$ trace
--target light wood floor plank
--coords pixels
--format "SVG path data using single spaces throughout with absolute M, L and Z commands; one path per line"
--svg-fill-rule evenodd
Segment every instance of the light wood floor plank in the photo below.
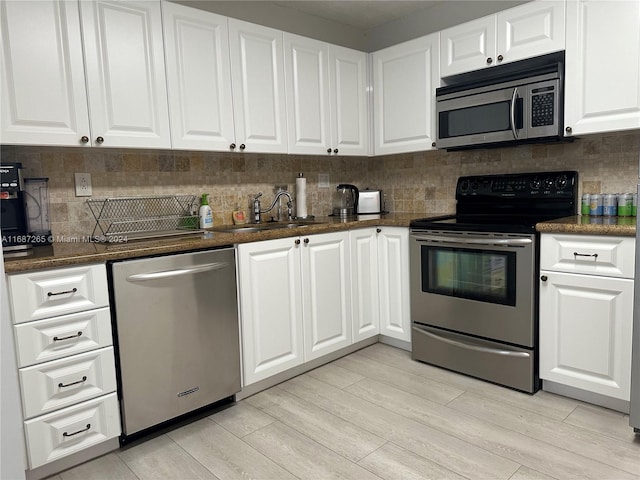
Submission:
M 138 478 L 129 468 L 118 455 L 114 453 L 110 453 L 61 473 L 58 479 L 65 480 L 135 480 Z
M 356 352 L 351 356 L 357 356 L 361 355 L 371 359 L 417 375 L 423 376 L 432 380 L 450 385 L 457 388 L 502 401 L 556 419 L 564 420 L 582 402 L 539 390 L 535 395 L 518 392 L 470 377 L 454 373 L 447 370 L 412 360 L 410 352 L 395 348 L 384 344 L 378 343 Z
M 257 409 L 246 402 L 238 402 L 230 407 L 211 415 L 209 418 L 229 431 L 240 438 L 261 428 L 276 421 L 276 419 Z
M 166 435 L 163 435 L 118 452 L 118 456 L 134 473 L 140 480 L 155 480 L 159 479 L 170 480 L 199 479 L 212 480 L 218 478 L 181 448 Z
M 222 480 L 274 479 L 281 480 L 294 479 L 294 476 L 245 442 L 207 418 L 201 421 L 193 423 L 170 433 L 171 438 L 200 463 Z
M 389 480 L 395 480 L 399 479 L 406 480 L 466 480 L 465 477 L 458 475 L 454 472 L 443 467 L 420 456 L 389 442 L 360 461 L 359 464 L 365 467 L 380 477 Z
M 493 423 L 563 449 L 616 468 L 634 474 L 640 474 L 640 443 L 626 442 L 615 439 L 578 427 L 549 419 L 537 414 L 473 394 L 466 393 L 450 403 L 449 407 L 456 410 Z
M 353 355 L 336 360 L 334 364 L 346 369 L 357 373 L 365 377 L 374 378 L 379 381 L 389 384 L 408 392 L 423 396 L 428 396 L 430 400 L 442 404 L 446 404 L 464 392 L 464 390 L 449 385 L 445 383 L 433 381 L 429 379 L 379 362 L 373 361 L 363 356 Z
M 263 411 L 303 434 L 314 439 L 315 441 L 350 460 L 356 462 L 386 443 L 383 439 L 314 405 L 304 401 L 278 388 L 273 388 L 246 399 L 251 405 Z
M 560 449 L 545 442 L 447 407 L 370 379 L 365 379 L 349 387 L 345 390 L 389 410 L 464 440 L 474 445 L 546 474 L 563 478 L 576 477 L 586 479 L 600 480 L 608 478 L 633 479 L 633 475 L 583 456 Z
M 580 427 L 627 442 L 636 440 L 640 443 L 640 437 L 636 437 L 632 428 L 629 424 L 629 415 L 597 406 L 580 405 L 565 420 L 566 423 Z
M 377 406 L 363 399 L 319 381 L 309 376 L 303 375 L 282 383 L 279 387 L 338 416 L 425 458 L 468 478 L 475 479 L 508 479 L 521 465 L 445 433 Z
M 307 374 L 317 379 L 334 386 L 337 388 L 344 388 L 364 378 L 363 376 L 354 372 L 344 369 L 333 362 L 310 371 Z
M 541 473 L 535 470 L 525 466 L 521 466 L 520 469 L 508 480 L 556 480 L 555 478 Z
M 299 478 L 308 479 L 381 480 L 378 476 L 317 443 L 294 429 L 280 422 L 275 422 L 245 437 L 246 442 L 291 472 Z

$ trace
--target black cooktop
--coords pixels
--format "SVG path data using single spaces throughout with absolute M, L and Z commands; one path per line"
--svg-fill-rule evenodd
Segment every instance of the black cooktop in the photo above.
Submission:
M 411 228 L 461 231 L 534 233 L 536 223 L 576 214 L 577 202 L 578 174 L 574 171 L 558 171 L 495 175 L 467 176 L 458 178 L 456 193 L 456 213 L 451 215 L 413 220 L 410 224 Z

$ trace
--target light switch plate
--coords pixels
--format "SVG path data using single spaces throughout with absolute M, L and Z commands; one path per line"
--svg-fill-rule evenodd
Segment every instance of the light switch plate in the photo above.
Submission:
M 329 174 L 325 173 L 319 173 L 318 176 L 318 188 L 328 188 L 330 187 L 329 182 Z
M 92 194 L 91 175 L 88 173 L 75 173 L 75 193 L 76 197 L 91 196 Z

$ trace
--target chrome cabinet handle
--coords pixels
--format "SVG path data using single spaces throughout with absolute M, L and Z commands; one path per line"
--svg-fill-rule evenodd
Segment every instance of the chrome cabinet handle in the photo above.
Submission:
M 339 151 L 336 147 L 333 151 L 336 155 Z
M 574 252 L 573 251 L 574 259 L 577 259 L 577 257 L 593 257 L 595 261 L 596 260 L 597 260 L 598 255 L 597 253 L 589 254 L 584 254 L 576 252 Z
M 301 242 L 300 239 L 297 239 L 294 241 L 295 245 L 300 245 Z
M 246 147 L 245 144 L 241 144 L 239 147 L 240 150 L 243 151 L 244 151 Z
M 102 144 L 104 142 L 104 138 L 100 136 L 99 135 L 96 139 L 96 141 L 98 144 Z
M 85 428 L 72 433 L 64 432 L 63 433 L 63 437 L 70 437 L 78 434 L 89 430 L 91 428 L 91 424 L 87 424 Z
M 383 231 L 379 228 L 376 228 L 376 233 L 380 233 Z
M 82 331 L 78 331 L 77 334 L 64 337 L 59 337 L 55 336 L 53 337 L 53 341 L 61 341 L 82 336 L 83 332 Z
M 571 133 L 572 132 L 572 128 L 571 126 L 567 126 L 565 129 L 565 130 L 567 133 Z
M 499 54 L 501 55 L 498 55 L 497 60 L 501 62 L 504 58 L 503 55 Z
M 58 387 L 61 388 L 67 387 L 83 383 L 87 380 L 87 376 L 83 376 L 81 380 L 67 384 L 60 383 L 59 382 Z
M 545 282 L 549 279 L 548 278 L 546 275 L 542 275 L 540 279 L 541 279 L 541 281 Z
M 231 143 L 229 147 L 232 151 L 233 150 L 236 148 L 236 144 L 235 143 Z
M 89 141 L 89 137 L 87 136 L 82 136 L 81 138 L 81 142 L 84 144 L 88 143 Z
M 493 61 L 494 60 L 490 57 L 489 56 L 486 60 L 486 62 L 489 66 Z
M 327 151 L 327 153 L 331 153 L 332 152 L 331 148 L 328 148 Z
M 306 238 L 303 240 L 305 244 L 308 244 L 309 242 L 309 238 Z
M 57 292 L 48 292 L 47 295 L 48 297 L 62 295 L 68 294 L 72 294 L 77 292 L 77 288 L 74 287 L 73 289 L 65 291 Z

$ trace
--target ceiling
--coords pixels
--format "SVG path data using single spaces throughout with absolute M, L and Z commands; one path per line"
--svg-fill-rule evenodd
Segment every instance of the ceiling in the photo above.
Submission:
M 362 30 L 368 30 L 395 20 L 432 7 L 439 4 L 444 4 L 447 0 L 417 0 L 409 1 L 399 0 L 395 1 L 381 0 L 319 1 L 314 0 L 297 0 L 293 1 L 281 1 L 265 2 L 288 8 L 294 9 L 304 13 Z

